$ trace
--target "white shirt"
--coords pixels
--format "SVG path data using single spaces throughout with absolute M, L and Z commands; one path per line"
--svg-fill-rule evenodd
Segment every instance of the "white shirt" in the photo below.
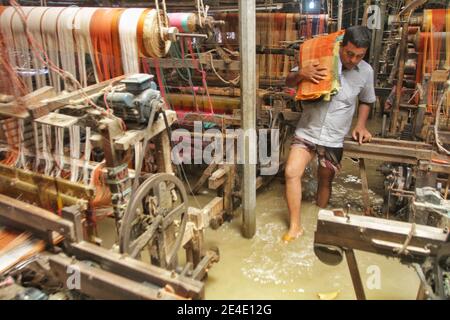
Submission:
M 342 65 L 340 58 L 338 69 L 343 71 L 339 75 L 341 87 L 336 95 L 332 96 L 330 102 L 322 101 L 314 102 L 302 101 L 303 111 L 295 132 L 296 135 L 313 143 L 329 147 L 343 147 L 344 138 L 350 129 L 354 112 L 356 108 L 357 99 L 362 102 L 369 104 L 374 103 L 376 99 L 373 81 L 373 70 L 371 66 L 363 60 L 352 70 L 342 70 Z M 297 67 L 291 70 L 296 71 Z

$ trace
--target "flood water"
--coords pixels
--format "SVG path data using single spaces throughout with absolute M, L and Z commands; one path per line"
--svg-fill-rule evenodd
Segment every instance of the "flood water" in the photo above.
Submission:
M 339 266 L 329 266 L 319 261 L 313 251 L 313 242 L 319 208 L 307 201 L 302 202 L 302 223 L 305 229 L 305 234 L 297 240 L 288 244 L 282 243 L 281 238 L 287 227 L 287 208 L 284 198 L 284 185 L 277 180 L 258 194 L 256 211 L 257 227 L 254 238 L 246 240 L 241 234 L 241 221 L 240 216 L 217 230 L 208 230 L 206 234 L 207 245 L 219 247 L 221 260 L 210 269 L 206 287 L 206 299 L 318 299 L 318 293 L 329 293 L 339 291 L 337 299 L 356 299 L 345 258 Z M 388 259 L 382 256 L 355 251 L 367 299 L 415 299 L 419 285 L 419 281 L 414 271 L 403 265 L 397 259 Z M 371 265 L 380 269 L 380 289 L 367 289 L 366 282 L 373 273 Z M 346 196 L 353 198 L 355 194 L 347 189 Z
M 206 299 L 318 299 L 318 293 L 328 293 L 339 292 L 336 299 L 356 299 L 345 257 L 339 266 L 329 266 L 318 260 L 313 251 L 313 244 L 319 208 L 312 201 L 316 186 L 314 176 L 316 162 L 312 162 L 309 176 L 305 175 L 302 185 L 309 197 L 304 196 L 302 203 L 302 223 L 305 229 L 304 235 L 295 241 L 285 245 L 280 239 L 288 227 L 288 213 L 284 195 L 283 179 L 277 179 L 257 193 L 256 219 L 257 223 L 256 234 L 252 239 L 245 239 L 241 233 L 242 220 L 240 216 L 216 230 L 207 230 L 206 235 L 207 245 L 219 247 L 220 253 L 220 262 L 214 265 L 209 272 L 209 277 L 206 283 Z M 414 270 L 406 265 L 402 265 L 399 260 L 365 252 L 355 251 L 357 261 L 367 299 L 415 299 L 419 286 L 419 280 Z M 361 214 L 363 207 L 359 166 L 345 157 L 342 161 L 342 170 L 333 183 L 333 192 L 330 202 L 329 208 L 345 208 L 350 204 L 350 213 Z M 375 210 L 381 208 L 384 176 L 376 170 L 382 162 L 365 160 L 370 191 L 371 203 Z M 373 133 L 377 133 L 382 123 L 377 119 L 368 122 L 368 129 Z M 380 270 L 379 282 L 374 287 L 374 270 Z M 204 200 L 202 196 L 197 202 Z
M 318 299 L 318 293 L 331 293 L 338 292 L 337 299 L 356 299 L 345 257 L 339 266 L 329 266 L 318 260 L 313 251 L 313 242 L 319 208 L 306 196 L 302 202 L 302 223 L 305 229 L 305 235 L 291 243 L 285 244 L 280 240 L 288 225 L 288 213 L 284 195 L 283 179 L 277 178 L 267 186 L 257 192 L 256 219 L 257 223 L 256 234 L 252 239 L 246 239 L 241 234 L 242 220 L 238 209 L 235 218 L 230 222 L 226 222 L 217 230 L 207 229 L 206 234 L 206 247 L 218 247 L 220 252 L 220 261 L 211 267 L 206 284 L 205 299 Z M 356 257 L 367 299 L 415 299 L 419 286 L 419 280 L 414 270 L 402 264 L 396 259 L 363 252 L 355 251 Z M 333 182 L 333 192 L 330 202 L 330 208 L 344 208 L 350 203 L 350 213 L 361 214 L 362 202 L 359 166 L 345 157 L 342 162 L 343 169 Z M 376 210 L 382 203 L 383 177 L 376 169 L 382 163 L 374 161 L 366 161 L 366 167 L 372 204 Z M 106 221 L 99 226 L 100 237 L 104 239 L 103 245 L 108 248 L 115 242 L 114 225 L 111 221 Z M 215 196 L 215 192 L 204 188 L 198 197 L 189 197 L 189 206 L 202 207 Z M 315 189 L 315 180 L 313 174 L 304 178 L 303 187 L 313 196 Z M 379 270 L 379 286 L 367 288 L 367 284 L 373 274 L 374 270 Z M 378 126 L 376 122 L 372 122 L 372 127 Z M 314 163 L 310 172 L 315 172 Z M 372 128 L 372 132 L 376 132 L 376 128 Z

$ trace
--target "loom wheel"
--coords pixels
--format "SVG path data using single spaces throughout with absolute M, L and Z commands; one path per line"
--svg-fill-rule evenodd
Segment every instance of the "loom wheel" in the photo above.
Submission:
M 180 249 L 186 227 L 187 219 L 187 194 L 181 181 L 173 175 L 164 173 L 161 173 L 153 175 L 144 181 L 137 189 L 132 200 L 130 200 L 123 218 L 119 237 L 120 249 L 121 253 L 125 253 L 134 258 L 142 257 L 143 250 L 148 250 L 150 257 L 150 263 L 158 265 L 165 268 L 171 268 L 175 267 L 178 250 Z

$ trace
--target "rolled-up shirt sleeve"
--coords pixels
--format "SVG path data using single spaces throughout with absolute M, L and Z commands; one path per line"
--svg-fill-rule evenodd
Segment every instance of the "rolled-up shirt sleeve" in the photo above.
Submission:
M 364 87 L 361 90 L 358 96 L 359 101 L 362 103 L 373 104 L 376 100 L 376 98 L 374 86 L 374 73 L 372 68 L 370 68 L 370 72 L 366 72 L 366 79 Z

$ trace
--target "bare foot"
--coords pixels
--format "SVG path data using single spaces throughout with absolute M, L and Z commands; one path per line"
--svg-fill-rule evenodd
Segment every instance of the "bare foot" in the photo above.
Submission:
M 301 227 L 297 230 L 291 230 L 291 229 L 286 233 L 283 235 L 282 240 L 283 242 L 288 243 L 298 238 L 303 235 L 304 231 L 305 230 Z

